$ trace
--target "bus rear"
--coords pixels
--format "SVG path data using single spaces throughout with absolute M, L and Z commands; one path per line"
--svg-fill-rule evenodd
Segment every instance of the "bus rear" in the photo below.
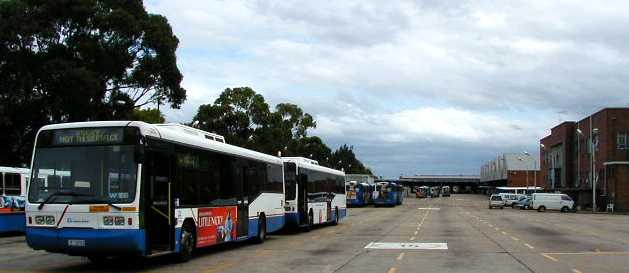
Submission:
M 26 181 L 28 180 L 29 170 L 22 168 L 0 167 L 0 233 L 11 232 L 23 232 L 25 228 L 25 212 L 24 214 Z
M 145 232 L 141 227 L 140 204 L 140 172 L 142 165 L 139 160 L 141 152 L 139 128 L 125 126 L 81 128 L 61 128 L 53 126 L 43 127 L 38 134 L 33 155 L 31 174 L 26 205 L 26 237 L 28 245 L 32 248 L 54 252 L 93 257 L 111 254 L 118 255 L 146 255 Z

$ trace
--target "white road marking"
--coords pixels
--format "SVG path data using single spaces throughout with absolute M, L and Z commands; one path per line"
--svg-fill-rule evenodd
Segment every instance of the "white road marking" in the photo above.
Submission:
M 372 242 L 367 245 L 363 248 L 369 249 L 400 250 L 400 249 L 415 250 L 447 250 L 448 248 L 447 243 L 417 243 L 413 242 L 409 243 L 397 242 Z

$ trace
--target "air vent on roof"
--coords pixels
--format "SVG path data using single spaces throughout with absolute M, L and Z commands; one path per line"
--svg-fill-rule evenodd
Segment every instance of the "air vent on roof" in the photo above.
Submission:
M 319 165 L 318 161 L 312 159 L 301 157 L 283 157 L 286 159 L 290 159 L 292 160 L 304 162 L 315 165 Z
M 175 130 L 199 137 L 201 137 L 209 140 L 221 142 L 222 143 L 226 143 L 224 137 L 220 135 L 213 133 L 208 132 L 195 128 L 175 123 L 169 123 L 167 124 L 154 124 L 157 126 L 163 127 Z

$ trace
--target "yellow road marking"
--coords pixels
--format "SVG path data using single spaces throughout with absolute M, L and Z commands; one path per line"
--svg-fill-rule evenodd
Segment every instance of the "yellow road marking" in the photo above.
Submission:
M 527 243 L 524 244 L 524 245 L 531 249 L 533 249 L 535 248 L 531 245 Z
M 555 258 L 551 256 L 544 253 L 541 253 L 541 255 L 550 260 L 555 261 L 553 262 L 558 262 L 558 259 Z
M 504 231 L 500 232 L 504 235 L 509 235 Z
M 488 224 L 489 227 L 495 227 L 491 224 Z
M 572 269 L 573 272 L 576 273 L 584 273 L 576 269 Z
M 394 267 L 390 268 L 387 272 L 388 273 L 396 273 L 397 271 L 398 270 Z
M 511 235 L 511 239 L 513 239 L 515 241 L 519 241 L 519 238 L 512 236 Z
M 497 227 L 495 227 L 495 230 L 497 231 L 501 230 Z
M 562 252 L 556 253 L 547 253 L 545 254 L 554 255 L 629 255 L 629 252 L 624 252 L 618 251 L 616 252 L 612 251 L 608 251 L 606 252 L 603 251 L 599 252 L 570 252 L 560 253 Z
M 233 266 L 233 262 L 231 260 L 227 260 L 222 263 L 220 263 L 212 268 L 203 271 L 203 273 L 209 273 L 220 272 L 224 271 L 229 268 Z
M 417 235 L 418 233 L 418 231 L 416 231 L 415 230 L 414 235 Z
M 412 241 L 416 240 L 415 239 L 415 236 L 414 236 L 409 239 Z
M 404 252 L 400 253 L 399 255 L 396 259 L 397 261 L 401 261 L 403 258 L 405 254 Z

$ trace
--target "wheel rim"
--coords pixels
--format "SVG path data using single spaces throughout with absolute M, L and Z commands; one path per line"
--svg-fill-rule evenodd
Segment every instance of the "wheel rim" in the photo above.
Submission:
M 182 236 L 182 244 L 185 251 L 189 253 L 190 252 L 192 251 L 192 234 L 188 230 L 184 230 Z

